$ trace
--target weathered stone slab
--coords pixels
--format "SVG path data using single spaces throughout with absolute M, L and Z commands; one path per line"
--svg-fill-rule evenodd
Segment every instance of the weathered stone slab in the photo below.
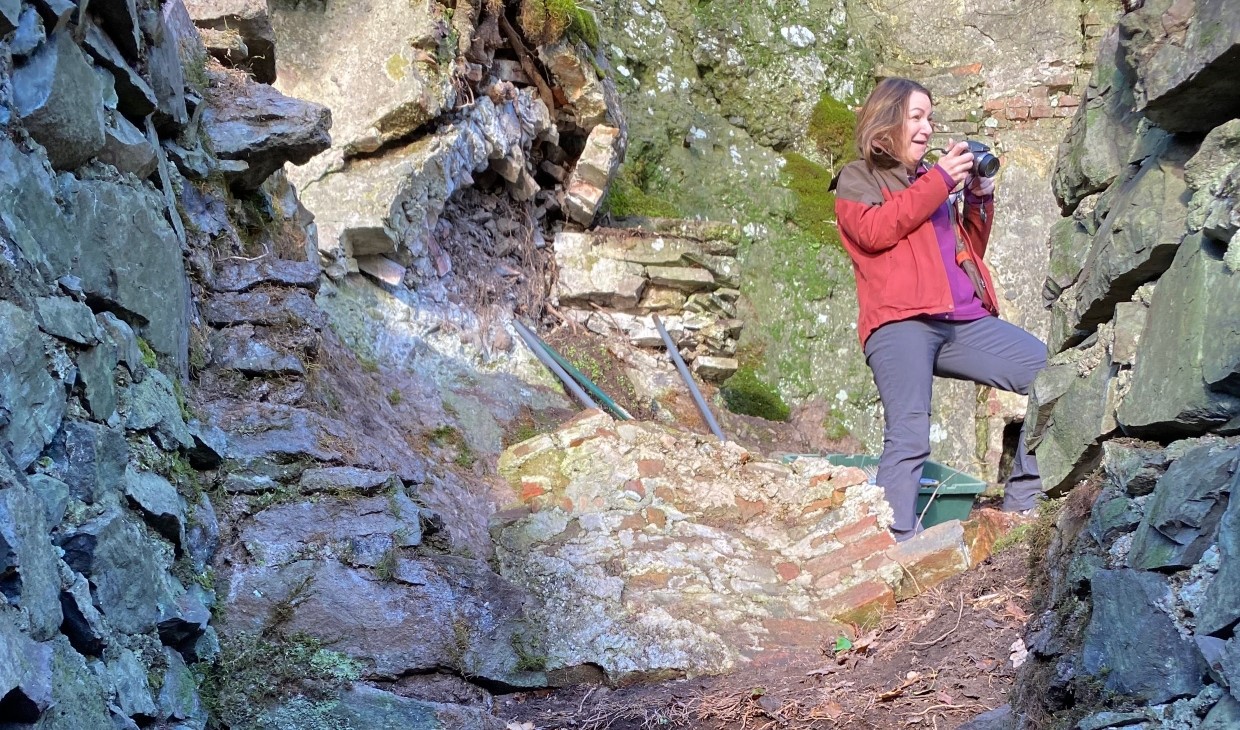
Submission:
M 150 431 L 155 442 L 163 448 L 170 451 L 182 448 L 188 449 L 194 447 L 194 440 L 184 420 L 175 387 L 162 372 L 151 370 L 140 383 L 132 384 L 123 395 L 122 406 L 126 428 L 135 431 Z
M 413 730 L 504 730 L 506 723 L 498 717 L 477 707 L 427 702 L 393 694 L 359 682 L 343 693 L 325 714 L 328 721 L 341 723 L 341 727 L 374 728 L 399 728 Z M 283 727 L 300 722 L 306 716 L 309 700 L 297 698 L 266 712 L 260 720 L 264 727 Z
M 317 262 L 309 261 L 302 262 L 279 259 L 266 258 L 256 261 L 222 261 L 217 263 L 213 286 L 217 292 L 245 292 L 262 283 L 267 283 L 306 288 L 312 291 L 317 291 L 322 271 Z
M 707 269 L 688 267 L 648 266 L 645 270 L 645 274 L 650 283 L 657 285 L 681 290 L 689 292 L 694 292 L 712 289 L 718 286 L 712 274 Z
M 306 371 L 305 365 L 296 353 L 284 351 L 269 341 L 251 325 L 241 325 L 213 332 L 211 336 L 213 363 L 221 368 L 235 370 L 251 376 L 304 375 Z
M 556 43 L 538 46 L 537 50 L 539 58 L 546 67 L 564 94 L 574 123 L 583 130 L 591 131 L 598 125 L 606 123 L 614 124 L 623 116 L 618 109 L 608 109 L 608 93 L 605 87 L 605 81 L 600 79 L 593 60 L 583 56 L 575 44 L 566 38 Z
M 395 473 L 388 471 L 376 471 L 345 466 L 347 467 L 336 467 L 310 468 L 302 473 L 299 483 L 300 490 L 305 493 L 325 492 L 373 495 L 381 491 L 399 490 L 400 486 Z
M 1114 341 L 1112 347 L 1112 360 L 1119 365 L 1131 365 L 1135 363 L 1141 334 L 1144 330 L 1147 322 L 1148 308 L 1145 304 L 1138 302 L 1120 302 L 1115 305 L 1114 328 Z
M 1240 700 L 1235 699 L 1233 695 L 1224 695 L 1219 701 L 1207 714 L 1203 719 L 1199 730 L 1229 730 L 1240 725 Z
M 1108 486 L 1099 496 L 1092 507 L 1089 524 L 1090 533 L 1099 545 L 1110 545 L 1113 540 L 1119 536 L 1136 530 L 1142 519 L 1141 510 L 1132 499 L 1115 486 Z
M 1107 689 L 1126 695 L 1136 696 L 1151 704 L 1160 704 L 1195 695 L 1201 688 L 1206 665 L 1195 646 L 1181 637 L 1171 619 L 1161 607 L 1172 604 L 1171 592 L 1164 578 L 1151 572 L 1127 570 L 1101 570 L 1096 573 L 1090 583 L 1094 609 L 1084 637 L 1083 662 L 1084 669 L 1099 679 Z
M 1118 409 L 1118 419 L 1130 435 L 1159 434 L 1191 435 L 1200 433 L 1240 415 L 1240 398 L 1231 392 L 1240 375 L 1240 338 L 1224 334 L 1235 331 L 1235 322 L 1240 321 L 1240 274 L 1227 270 L 1217 245 L 1198 234 L 1185 240 L 1166 274 L 1162 277 L 1152 299 L 1142 345 L 1133 373 L 1131 388 Z
M 272 25 L 267 3 L 262 0 L 190 0 L 184 4 L 190 17 L 199 29 L 225 30 L 237 36 L 247 51 L 242 67 L 247 69 L 257 82 L 271 85 L 276 79 L 275 31 Z
M 15 716 L 7 719 L 16 722 L 34 723 L 39 715 L 51 705 L 52 699 L 51 645 L 47 643 L 37 643 L 15 623 L 16 611 L 0 611 L 0 690 L 7 698 L 14 693 L 12 700 L 6 703 Z
M 111 714 L 108 709 L 108 691 L 89 667 L 84 657 L 72 648 L 67 640 L 61 638 L 51 643 L 52 649 L 50 683 L 52 690 L 51 705 L 54 709 L 40 718 L 39 724 L 51 730 L 69 730 L 83 728 L 106 728 L 112 726 Z
M 104 145 L 104 106 L 101 86 L 87 59 L 67 31 L 53 35 L 25 64 L 13 70 L 14 106 L 26 129 L 46 150 L 53 167 L 57 169 L 73 169 L 89 161 Z
M 357 265 L 360 272 L 364 273 L 389 286 L 400 286 L 404 279 L 407 268 L 385 256 L 375 255 L 357 256 Z
M 262 511 L 240 528 L 240 533 L 251 559 L 256 565 L 279 566 L 298 561 L 308 554 L 317 554 L 327 558 L 333 556 L 355 566 L 376 567 L 390 551 L 416 547 L 422 542 L 421 509 L 402 491 L 396 490 L 390 495 L 377 495 L 375 490 L 362 491 L 364 498 L 346 494 L 351 490 L 342 488 L 332 496 L 323 494 L 317 499 L 272 507 Z M 310 479 L 307 485 L 304 475 L 301 489 L 306 492 L 322 492 L 330 490 L 314 485 L 330 478 L 338 484 L 340 478 L 314 473 L 326 470 L 307 470 Z
M 0 447 L 16 461 L 19 469 L 24 469 L 36 459 L 55 434 L 66 411 L 66 400 L 63 388 L 49 373 L 50 363 L 45 353 L 44 340 L 30 314 L 6 301 L 0 301 L 0 408 Z
M 1045 490 L 1053 495 L 1073 487 L 1076 481 L 1095 467 L 1100 453 L 1099 440 L 1108 433 L 1107 425 L 1110 414 L 1107 405 L 1107 392 L 1114 371 L 1109 358 L 1104 356 L 1088 375 L 1076 377 L 1062 397 L 1058 399 L 1049 417 L 1047 428 L 1035 451 Z
M 564 305 L 585 304 L 592 301 L 614 308 L 632 307 L 637 304 L 646 283 L 643 266 L 606 257 L 596 250 L 589 235 L 581 233 L 559 232 L 554 241 L 556 261 L 560 274 L 557 280 L 555 294 Z
M 94 315 L 88 306 L 67 297 L 39 297 L 35 303 L 43 331 L 60 338 L 85 346 L 99 342 L 100 333 L 96 325 Z
M 32 6 L 25 6 L 24 10 L 20 0 L 5 0 L 5 4 L 21 11 L 15 30 L 10 40 L 10 50 L 16 58 L 22 58 L 31 54 L 46 38 L 43 26 L 37 10 Z
M 188 37 L 181 16 L 188 20 L 182 0 L 172 0 L 162 4 L 157 22 L 158 28 L 147 54 L 147 75 L 156 99 L 156 122 L 161 129 L 178 130 L 186 125 L 189 119 L 185 96 L 186 81 L 184 71 L 182 45 L 188 50 L 200 45 L 191 23 L 188 31 L 194 35 L 192 39 Z M 201 63 L 205 58 L 205 50 L 195 63 Z
M 89 6 L 92 16 L 96 19 L 129 61 L 138 62 L 144 44 L 138 18 L 137 3 L 133 0 L 92 0 Z
M 168 480 L 156 473 L 137 470 L 131 466 L 126 471 L 124 479 L 124 493 L 134 507 L 154 529 L 179 548 L 185 544 L 186 508 L 175 487 Z
M 0 4 L 0 35 L 6 35 L 19 27 L 22 11 L 22 4 L 20 0 L 3 0 Z
M 701 355 L 693 360 L 693 371 L 705 379 L 714 382 L 721 382 L 729 377 L 739 369 L 739 360 L 732 358 Z
M 1240 18 L 1229 0 L 1194 0 L 1193 2 L 1149 3 L 1135 12 L 1123 15 L 1120 20 L 1125 58 L 1141 80 L 1135 96 L 1136 108 L 1166 130 L 1174 132 L 1201 132 L 1240 115 L 1240 91 L 1233 82 L 1240 70 Z
M 97 160 L 113 165 L 120 172 L 133 174 L 140 178 L 148 178 L 157 168 L 156 152 L 144 133 L 132 124 L 124 116 L 109 112 L 105 131 L 105 144 L 97 156 Z
M 86 578 L 66 565 L 62 572 L 64 586 L 61 595 L 63 619 L 61 630 L 79 652 L 89 655 L 99 655 L 112 637 L 112 632 L 94 604 L 90 585 Z
M 1199 561 L 1204 553 L 1217 539 L 1218 526 L 1228 503 L 1227 497 L 1232 474 L 1240 468 L 1240 447 L 1221 449 L 1216 445 L 1207 444 L 1188 452 L 1175 461 L 1160 479 L 1151 499 L 1145 506 L 1145 514 L 1137 531 L 1128 558 L 1129 567 L 1155 570 L 1168 568 L 1181 569 L 1190 567 Z
M 1103 228 L 1095 238 L 1081 276 L 1076 295 L 1077 329 L 1090 330 L 1112 317 L 1116 303 L 1129 300 L 1138 286 L 1161 275 L 1170 264 L 1185 234 L 1186 197 L 1182 159 L 1170 155 L 1146 161 L 1134 177 L 1124 181 L 1117 194 Z
M 1091 236 L 1082 224 L 1074 216 L 1061 219 L 1053 225 L 1050 234 L 1050 250 L 1048 282 L 1053 284 L 1055 288 L 1053 294 L 1057 296 L 1059 292 L 1076 282 L 1084 266 L 1090 250 Z
M 103 425 L 75 419 L 67 420 L 48 451 L 57 476 L 67 483 L 74 497 L 88 503 L 94 503 L 120 487 L 128 457 L 128 447 L 123 435 L 119 432 Z
M 1213 129 L 1205 138 L 1196 154 L 1186 163 L 1185 178 L 1188 185 L 1194 192 L 1188 206 L 1188 226 L 1191 231 L 1201 231 L 1208 237 L 1224 243 L 1231 241 L 1240 229 L 1240 120 L 1232 120 Z
M 1120 48 L 1120 35 L 1117 28 L 1112 28 L 1101 40 L 1093 74 L 1084 94 L 1084 101 L 1077 110 L 1066 138 L 1060 145 L 1052 181 L 1053 192 L 1065 216 L 1070 214 L 1084 197 L 1105 189 L 1123 170 L 1129 159 L 1128 152 L 1135 138 L 1139 115 L 1132 111 L 1134 100 L 1132 81 L 1127 75 Z
M 1234 498 L 1240 491 L 1240 470 L 1236 472 L 1230 484 L 1231 497 L 1219 526 L 1218 545 L 1220 556 L 1219 570 L 1206 592 L 1205 598 L 1197 616 L 1197 633 L 1202 634 L 1215 634 L 1231 630 L 1240 618 L 1240 499 Z
M 109 36 L 93 24 L 87 27 L 84 39 L 85 47 L 100 66 L 112 72 L 117 98 L 117 110 L 133 122 L 139 121 L 155 110 L 157 103 L 156 93 L 149 84 L 133 67 Z
M 272 325 L 286 323 L 291 319 L 318 330 L 327 325 L 326 316 L 305 291 L 297 290 L 231 292 L 216 294 L 206 303 L 205 314 L 208 322 L 214 326 L 229 326 L 241 324 Z
M 323 105 L 286 96 L 270 86 L 215 71 L 212 75 L 213 82 L 206 92 L 206 105 L 202 117 L 202 129 L 210 140 L 212 150 L 221 159 L 242 161 L 248 164 L 244 171 L 227 175 L 231 183 L 248 190 L 256 189 L 274 172 L 288 161 L 299 166 L 331 145 L 328 131 L 332 123 L 331 111 Z
M 902 600 L 919 594 L 970 568 L 970 556 L 962 523 L 958 520 L 948 520 L 925 530 L 914 539 L 895 545 L 887 551 L 886 556 L 904 569 L 904 574 L 896 586 L 896 600 Z
M 270 7 L 279 51 L 280 88 L 284 93 L 325 105 L 335 112 L 334 134 L 337 148 L 347 152 L 370 152 L 413 133 L 454 103 L 456 98 L 448 65 L 432 60 L 443 35 L 438 7 L 430 0 L 417 0 L 397 5 L 332 4 L 322 7 L 285 4 Z M 306 178 L 293 178 L 301 190 Z M 319 207 L 308 202 L 318 215 Z
M 136 654 L 128 649 L 123 649 L 115 659 L 107 662 L 107 675 L 111 680 L 112 687 L 115 692 L 117 706 L 126 717 L 138 715 L 153 717 L 156 712 L 156 705 L 150 689 L 146 668 Z
M 25 609 L 29 617 L 31 637 L 38 641 L 47 641 L 55 636 L 62 620 L 59 596 L 60 582 L 57 551 L 49 537 L 49 530 L 44 502 L 21 481 L 11 469 L 11 463 L 6 458 L 0 467 L 0 506 L 0 575 L 4 575 L 5 593 L 9 604 Z
M 1103 444 L 1102 468 L 1109 481 L 1130 496 L 1143 496 L 1153 492 L 1159 479 L 1166 470 L 1168 460 L 1162 449 L 1130 446 L 1111 440 Z
M 311 575 L 315 588 L 298 601 L 286 626 L 332 642 L 333 649 L 347 654 L 369 666 L 375 675 L 392 677 L 444 667 L 507 686 L 537 686 L 545 682 L 541 673 L 517 670 L 518 658 L 512 644 L 515 636 L 525 637 L 534 630 L 523 622 L 524 595 L 511 584 L 495 575 L 482 562 L 447 556 L 412 558 L 395 552 L 388 568 L 391 572 L 386 580 L 375 577 L 370 569 L 353 569 L 336 560 L 301 560 L 277 567 L 257 566 L 236 569 L 228 578 L 228 631 L 256 631 L 265 621 L 270 608 Z
M 620 129 L 599 124 L 592 129 L 587 139 L 585 148 L 578 159 L 565 189 L 565 208 L 570 218 L 584 226 L 589 226 L 593 221 L 603 197 L 621 162 L 626 141 Z
M 1073 364 L 1052 364 L 1038 372 L 1030 388 L 1024 425 L 1027 449 L 1033 450 L 1041 443 L 1050 421 L 1050 417 L 1057 402 L 1071 388 L 1078 378 L 1077 367 Z
M 117 398 L 114 380 L 114 371 L 118 363 L 116 348 L 109 343 L 104 343 L 88 349 L 77 357 L 78 381 L 82 387 L 84 401 L 87 408 L 96 421 L 109 421 L 117 408 Z
M 520 92 L 514 101 L 498 106 L 488 97 L 481 97 L 451 128 L 390 151 L 381 157 L 355 159 L 346 167 L 332 165 L 331 154 L 321 156 L 303 169 L 289 169 L 290 179 L 296 183 L 306 207 L 314 211 L 322 251 L 342 250 L 348 256 L 401 254 L 396 258 L 425 256 L 429 234 L 448 200 L 457 190 L 472 183 L 474 172 L 484 170 L 492 157 L 501 156 L 514 149 L 525 149 L 533 138 L 551 126 L 546 108 L 530 89 Z

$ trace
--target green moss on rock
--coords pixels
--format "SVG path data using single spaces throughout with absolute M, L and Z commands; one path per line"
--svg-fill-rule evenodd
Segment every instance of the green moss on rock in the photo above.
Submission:
M 807 135 L 819 153 L 830 158 L 837 167 L 841 164 L 855 157 L 854 136 L 856 120 L 855 114 L 844 104 L 824 94 L 813 109 L 807 131 Z
M 614 217 L 628 217 L 633 216 L 663 218 L 681 218 L 680 210 L 669 199 L 667 192 L 669 184 L 659 167 L 660 152 L 651 145 L 635 145 L 630 148 L 628 156 L 611 185 L 604 205 L 607 212 Z
M 774 421 L 786 421 L 790 414 L 790 410 L 775 388 L 759 380 L 754 369 L 750 367 L 743 367 L 723 383 L 720 392 L 728 409 L 734 413 L 755 416 Z
M 520 7 L 519 22 L 527 38 L 537 45 L 545 45 L 558 41 L 567 33 L 570 38 L 584 42 L 593 50 L 597 51 L 600 44 L 599 28 L 595 19 L 590 12 L 582 8 L 573 0 L 523 0 Z
M 791 220 L 802 230 L 812 235 L 821 242 L 840 245 L 835 216 L 835 196 L 828 188 L 833 174 L 829 169 L 796 153 L 785 154 L 786 165 L 785 170 L 787 187 L 796 195 L 797 204 Z

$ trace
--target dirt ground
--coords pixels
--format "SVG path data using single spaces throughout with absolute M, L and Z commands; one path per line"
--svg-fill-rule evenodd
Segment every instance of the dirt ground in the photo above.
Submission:
M 839 636 L 822 636 L 820 650 L 765 657 L 732 674 L 612 689 L 604 686 L 582 686 L 517 694 L 502 698 L 499 711 L 511 730 L 650 730 L 676 728 L 699 730 L 800 730 L 819 729 L 846 730 L 916 728 L 951 730 L 981 713 L 1005 704 L 1015 676 L 1012 647 L 1021 635 L 1030 607 L 1026 584 L 1027 548 L 1022 542 L 1002 550 L 977 567 L 899 606 L 876 628 L 854 630 L 848 650 Z

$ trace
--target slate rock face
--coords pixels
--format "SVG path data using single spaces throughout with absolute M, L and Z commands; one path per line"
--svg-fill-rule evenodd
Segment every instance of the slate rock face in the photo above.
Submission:
M 1230 476 L 1240 468 L 1240 447 L 1225 449 L 1204 445 L 1181 456 L 1160 479 L 1152 500 L 1145 506 L 1145 516 L 1137 530 L 1129 556 L 1131 567 L 1149 570 L 1190 567 L 1199 561 L 1207 549 L 1218 540 L 1218 525 L 1227 506 Z
M 1182 639 L 1169 617 L 1161 607 L 1170 604 L 1170 591 L 1165 580 L 1153 573 L 1128 570 L 1104 570 L 1097 573 L 1091 582 L 1093 614 L 1086 632 L 1083 657 L 1085 669 L 1102 680 L 1107 688 L 1125 695 L 1135 695 L 1153 705 L 1196 694 L 1203 686 L 1205 662 L 1194 645 Z
M 57 431 L 66 408 L 62 394 L 64 386 L 56 381 L 49 372 L 51 368 L 34 318 L 27 312 L 6 301 L 0 301 L 0 375 L 0 446 L 15 459 L 19 468 L 24 469 L 39 455 Z
M 16 110 L 30 134 L 45 147 L 52 165 L 58 169 L 73 169 L 90 160 L 104 146 L 104 104 L 99 81 L 86 58 L 68 32 L 55 33 L 24 65 L 15 69 L 13 78 Z
M 1125 15 L 1121 21 L 1126 59 L 1141 80 L 1136 96 L 1136 107 L 1162 128 L 1175 132 L 1206 131 L 1230 119 L 1240 116 L 1240 91 L 1233 82 L 1240 70 L 1240 18 L 1230 0 L 1194 0 L 1190 2 L 1146 2 L 1138 11 Z

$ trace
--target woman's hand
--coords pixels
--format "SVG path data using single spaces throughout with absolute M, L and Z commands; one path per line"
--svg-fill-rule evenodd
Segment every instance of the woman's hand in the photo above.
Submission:
M 973 166 L 974 158 L 966 142 L 953 143 L 949 142 L 949 150 L 937 162 L 954 182 L 953 189 L 955 189 L 969 177 Z
M 972 195 L 979 198 L 984 198 L 993 195 L 995 188 L 995 181 L 993 177 L 972 176 L 969 181 L 967 188 Z

